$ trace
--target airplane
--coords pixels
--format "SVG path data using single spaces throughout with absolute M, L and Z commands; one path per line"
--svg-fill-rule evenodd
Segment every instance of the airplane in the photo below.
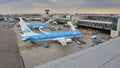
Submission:
M 48 20 L 47 22 L 43 23 L 29 23 L 23 22 L 29 27 L 35 28 L 42 27 L 48 27 L 50 22 L 54 20 L 52 19 Z
M 2 22 L 14 23 L 18 21 L 16 20 L 11 18 L 7 19 L 5 16 L 4 19 Z
M 66 40 L 66 38 L 71 37 L 82 36 L 83 34 L 83 33 L 79 31 L 75 31 L 63 32 L 47 33 L 43 34 L 35 33 L 25 24 L 26 22 L 21 18 L 20 17 L 20 22 L 19 23 L 21 27 L 22 32 L 19 34 L 22 36 L 22 40 L 27 41 L 27 40 L 34 41 L 43 41 L 54 40 L 55 41 L 56 40 L 62 44 L 60 45 L 64 45 L 62 46 L 67 45 Z

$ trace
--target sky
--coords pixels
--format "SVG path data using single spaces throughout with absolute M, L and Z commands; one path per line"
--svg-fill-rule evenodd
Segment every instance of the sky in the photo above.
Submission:
M 120 6 L 120 0 L 0 0 L 0 13 L 4 14 L 6 13 L 10 13 L 8 14 L 13 13 L 44 13 L 45 8 L 46 9 L 50 9 L 51 11 L 51 13 L 69 13 L 71 12 L 76 13 L 85 12 L 83 13 L 89 12 L 93 13 L 96 12 L 104 12 L 104 14 L 107 10 L 108 14 L 110 11 L 111 13 L 115 12 L 119 13 L 120 9 L 119 10 Z

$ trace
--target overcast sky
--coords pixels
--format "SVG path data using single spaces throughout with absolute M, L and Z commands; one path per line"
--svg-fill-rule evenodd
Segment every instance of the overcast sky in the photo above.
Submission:
M 120 6 L 120 0 L 0 0 L 0 13 L 7 12 L 5 13 L 15 12 L 19 12 L 17 13 L 23 12 L 27 12 L 37 10 L 41 10 L 45 11 L 42 9 L 46 9 L 59 10 L 57 9 L 61 10 L 74 9 L 78 9 L 93 8 L 119 8 Z

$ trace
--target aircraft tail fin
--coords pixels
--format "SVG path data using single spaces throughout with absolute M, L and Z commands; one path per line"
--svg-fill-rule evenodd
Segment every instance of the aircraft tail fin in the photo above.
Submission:
M 72 31 L 76 31 L 76 29 L 73 25 L 71 21 L 68 21 L 67 23 L 70 27 L 71 32 Z
M 18 18 L 20 19 L 19 25 L 20 24 L 22 32 L 21 31 L 21 36 L 27 36 L 36 35 L 38 33 L 34 33 L 28 26 L 27 27 L 25 23 L 26 23 L 22 18 Z
M 49 24 L 51 21 L 54 21 L 54 19 L 51 19 L 46 22 L 47 23 Z
M 4 20 L 8 20 L 5 16 L 4 19 Z
M 30 28 L 26 26 L 25 22 L 26 23 L 22 18 L 18 18 L 20 19 L 19 25 L 20 24 L 22 32 L 32 32 Z

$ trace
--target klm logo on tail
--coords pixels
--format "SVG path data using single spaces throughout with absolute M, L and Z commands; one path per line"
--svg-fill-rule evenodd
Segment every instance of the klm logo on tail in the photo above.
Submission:
M 23 32 L 23 33 L 27 33 L 31 31 L 27 29 L 26 28 Z

